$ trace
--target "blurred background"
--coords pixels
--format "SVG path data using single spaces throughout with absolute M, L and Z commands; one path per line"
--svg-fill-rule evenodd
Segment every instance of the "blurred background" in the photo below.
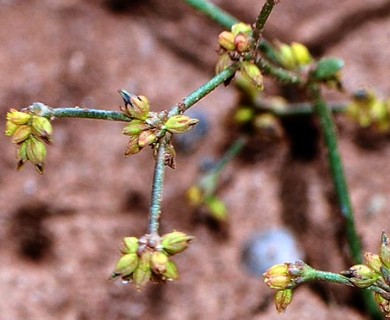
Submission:
M 316 121 L 304 125 L 287 123 L 288 135 L 284 141 L 257 151 L 257 156 L 234 161 L 225 173 L 225 184 L 220 196 L 229 209 L 229 220 L 222 230 L 199 219 L 186 201 L 185 191 L 197 181 L 200 166 L 208 159 L 217 159 L 232 139 L 226 119 L 237 103 L 238 92 L 232 87 L 219 88 L 193 108 L 207 118 L 208 132 L 190 153 L 178 152 L 176 169 L 167 171 L 163 206 L 162 233 L 176 229 L 196 236 L 188 251 L 175 258 L 182 276 L 180 280 L 162 285 L 149 285 L 143 291 L 108 280 L 118 258 L 122 237 L 146 233 L 148 209 L 153 171 L 153 158 L 149 149 L 131 158 L 123 158 L 127 138 L 120 133 L 124 124 L 97 120 L 61 119 L 54 121 L 54 144 L 49 147 L 45 175 L 39 175 L 29 163 L 20 173 L 15 170 L 15 148 L 5 136 L 0 141 L 0 320 L 97 319 L 123 320 L 131 319 L 313 319 L 367 319 L 354 290 L 321 284 L 299 288 L 286 314 L 277 316 L 272 299 L 272 292 L 263 283 L 258 273 L 272 263 L 284 262 L 285 250 L 289 250 L 317 268 L 337 272 L 349 267 L 348 256 L 326 166 L 326 155 L 321 148 Z M 10 108 L 21 108 L 38 101 L 53 107 L 75 106 L 118 110 L 122 102 L 117 90 L 122 88 L 148 97 L 155 110 L 168 109 L 212 77 L 217 57 L 215 50 L 217 36 L 223 29 L 180 1 L 82 0 L 0 0 L 0 116 L 0 129 L 4 130 L 6 112 Z M 266 27 L 265 38 L 285 42 L 298 41 L 306 44 L 315 56 L 337 56 L 347 61 L 342 77 L 347 90 L 375 87 L 384 97 L 389 97 L 390 2 L 386 0 L 294 1 L 282 0 L 276 7 Z M 388 138 L 361 142 L 353 126 L 339 120 L 340 144 L 357 219 L 357 226 L 366 250 L 376 252 L 382 229 L 388 226 L 390 166 L 388 160 L 390 149 Z M 264 2 L 252 0 L 220 0 L 214 2 L 241 20 L 253 23 Z M 299 151 L 307 145 L 316 145 L 308 157 L 296 152 L 297 143 Z M 275 86 L 267 82 L 264 94 L 277 92 Z

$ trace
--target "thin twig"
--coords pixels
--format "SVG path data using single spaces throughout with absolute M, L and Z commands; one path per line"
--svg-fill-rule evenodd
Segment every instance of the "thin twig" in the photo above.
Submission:
M 268 19 L 274 7 L 278 1 L 274 0 L 266 0 L 266 1 L 261 10 L 256 21 L 255 26 L 253 32 L 253 37 L 255 41 L 256 45 L 258 43 L 261 37 L 261 34 Z

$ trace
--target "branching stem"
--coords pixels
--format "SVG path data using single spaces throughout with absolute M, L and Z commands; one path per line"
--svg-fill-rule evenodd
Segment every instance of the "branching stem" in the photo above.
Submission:
M 265 24 L 269 17 L 274 7 L 278 1 L 274 0 L 266 0 L 266 1 L 261 10 L 256 21 L 255 26 L 253 32 L 253 37 L 255 41 L 255 43 L 258 43 L 260 39 L 262 31 L 263 31 Z

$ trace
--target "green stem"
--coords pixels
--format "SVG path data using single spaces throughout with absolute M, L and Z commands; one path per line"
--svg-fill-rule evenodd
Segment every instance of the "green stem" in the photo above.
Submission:
M 342 275 L 330 272 L 329 272 L 313 269 L 311 267 L 310 271 L 305 272 L 304 279 L 305 283 L 307 281 L 323 281 L 340 284 L 351 286 L 352 286 L 351 282 L 348 279 L 348 278 Z
M 180 114 L 187 110 L 196 103 L 215 89 L 222 84 L 232 78 L 237 70 L 238 70 L 239 66 L 238 64 L 233 64 L 233 65 L 225 69 L 206 83 L 185 98 L 184 98 L 182 102 L 175 106 L 171 109 L 168 115 L 169 117 Z
M 121 112 L 104 110 L 96 109 L 90 109 L 77 107 L 53 108 L 47 106 L 41 103 L 33 103 L 28 109 L 41 116 L 48 118 L 78 118 L 99 119 L 103 120 L 124 121 L 128 122 L 132 119 L 125 115 Z
M 201 12 L 213 20 L 226 29 L 230 30 L 233 25 L 238 23 L 239 21 L 235 18 L 229 14 L 213 4 L 205 0 L 183 0 L 188 4 L 200 12 Z
M 319 85 L 314 83 L 310 85 L 310 89 L 313 96 L 315 111 L 320 120 L 322 130 L 328 152 L 328 157 L 332 176 L 335 188 L 341 209 L 342 214 L 346 220 L 346 228 L 347 238 L 351 253 L 354 263 L 362 263 L 362 251 L 361 242 L 356 230 L 353 211 L 351 203 L 346 179 L 340 154 L 338 149 L 337 136 L 335 127 L 331 112 L 321 94 Z
M 258 43 L 260 39 L 262 31 L 263 31 L 265 24 L 269 17 L 273 9 L 277 2 L 276 0 L 266 0 L 266 1 L 261 10 L 256 21 L 255 26 L 253 32 L 253 37 L 255 41 L 255 43 Z
M 321 126 L 324 136 L 325 142 L 328 152 L 328 157 L 333 181 L 336 191 L 341 209 L 342 214 L 346 220 L 346 230 L 348 243 L 354 263 L 358 264 L 362 262 L 362 251 L 361 242 L 356 230 L 353 212 L 342 162 L 338 147 L 336 131 L 331 112 L 326 103 L 322 97 L 319 84 L 313 83 L 309 85 L 309 87 L 315 103 L 315 111 L 320 120 Z M 363 291 L 362 294 L 366 306 L 373 319 L 382 319 L 382 316 L 377 307 L 372 295 L 367 291 Z
M 259 59 L 256 59 L 255 63 L 260 69 L 264 75 L 270 75 L 283 84 L 289 84 L 294 85 L 301 86 L 304 84 L 304 80 L 296 74 L 285 70 L 286 69 L 276 67 L 267 61 L 261 58 L 257 58 Z
M 218 180 L 221 173 L 224 169 L 243 149 L 247 142 L 247 138 L 242 136 L 238 138 L 231 144 L 229 148 L 215 166 L 212 167 L 211 170 L 206 173 L 200 180 L 199 184 L 207 195 L 211 195 L 215 193 L 218 184 Z
M 151 234 L 158 234 L 159 224 L 159 220 L 161 213 L 161 206 L 163 194 L 163 189 L 165 169 L 165 161 L 166 141 L 163 137 L 158 147 L 158 150 L 155 165 L 153 182 L 152 189 L 151 202 L 149 220 L 149 225 L 148 232 Z

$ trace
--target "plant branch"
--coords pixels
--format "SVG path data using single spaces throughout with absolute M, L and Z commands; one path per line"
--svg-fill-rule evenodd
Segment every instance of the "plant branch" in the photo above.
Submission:
M 218 24 L 227 29 L 230 30 L 233 25 L 238 23 L 239 21 L 235 18 L 229 14 L 213 4 L 205 0 L 183 0 L 189 5 L 218 23 Z
M 294 73 L 285 70 L 285 69 L 273 66 L 272 64 L 262 58 L 257 58 L 259 59 L 256 59 L 255 63 L 260 69 L 264 75 L 269 75 L 279 81 L 283 84 L 289 84 L 294 85 L 301 86 L 304 84 L 304 80 L 300 77 Z
M 253 32 L 253 37 L 255 41 L 255 43 L 258 43 L 260 39 L 262 31 L 263 31 L 265 24 L 269 17 L 274 7 L 278 1 L 274 0 L 266 0 L 266 1 L 261 10 L 256 21 L 255 26 Z
M 26 108 L 26 109 L 31 111 L 38 115 L 48 118 L 81 118 L 96 119 L 118 121 L 124 121 L 128 122 L 132 119 L 125 115 L 121 112 L 96 109 L 91 109 L 76 107 L 52 108 L 47 106 L 42 103 L 37 102 Z
M 165 163 L 166 141 L 166 137 L 161 139 L 158 148 L 157 155 L 155 165 L 153 182 L 152 189 L 151 202 L 149 220 L 149 227 L 148 232 L 151 234 L 158 234 L 159 224 L 159 220 L 161 213 L 161 206 L 163 194 L 163 190 L 165 169 Z
M 215 89 L 219 86 L 227 81 L 232 78 L 237 70 L 238 70 L 239 66 L 238 64 L 234 64 L 229 67 L 225 69 L 206 83 L 185 98 L 184 98 L 182 102 L 174 106 L 170 111 L 168 115 L 169 117 L 180 114 L 187 110 L 196 103 Z

